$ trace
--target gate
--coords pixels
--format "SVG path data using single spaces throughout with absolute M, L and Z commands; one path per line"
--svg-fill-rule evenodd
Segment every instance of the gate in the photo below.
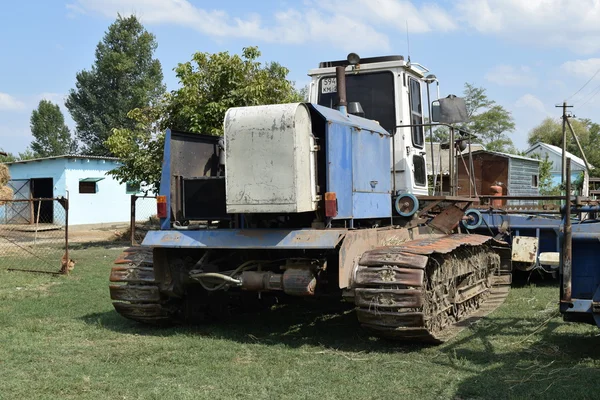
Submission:
M 57 274 L 69 272 L 63 266 L 69 267 L 68 228 L 68 199 L 62 197 L 56 198 L 22 198 L 27 195 L 21 186 L 11 181 L 11 186 L 16 194 L 14 199 L 0 202 L 0 264 L 0 268 L 33 272 L 40 272 Z M 29 186 L 27 181 L 24 185 Z
M 131 195 L 131 202 L 130 229 L 130 236 L 131 246 L 139 246 L 142 242 L 149 230 L 156 230 L 160 229 L 160 223 L 156 213 L 156 196 L 143 196 Z

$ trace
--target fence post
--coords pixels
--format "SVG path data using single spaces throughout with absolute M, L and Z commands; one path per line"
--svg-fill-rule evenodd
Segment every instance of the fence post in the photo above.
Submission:
M 135 231 L 136 203 L 137 197 L 134 193 L 131 197 L 130 218 L 130 238 L 131 246 L 136 246 L 137 244 L 135 240 Z
M 69 202 L 68 198 L 63 198 L 64 203 L 65 215 L 65 257 L 68 264 L 70 262 L 69 253 L 69 228 L 68 230 L 69 224 Z

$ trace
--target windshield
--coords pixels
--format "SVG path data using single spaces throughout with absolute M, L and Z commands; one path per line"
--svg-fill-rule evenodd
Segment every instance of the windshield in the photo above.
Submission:
M 388 131 L 392 132 L 396 125 L 395 116 L 394 89 L 394 81 L 392 72 L 386 71 L 382 72 L 354 74 L 346 75 L 346 81 L 347 99 L 348 103 L 353 102 L 359 102 L 365 113 L 365 118 L 375 120 Z M 319 82 L 319 93 L 318 104 L 326 107 L 337 108 L 337 90 L 335 77 L 324 77 Z

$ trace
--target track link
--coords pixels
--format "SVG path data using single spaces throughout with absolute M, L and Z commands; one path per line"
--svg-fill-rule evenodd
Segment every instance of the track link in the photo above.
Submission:
M 460 234 L 406 242 L 400 246 L 380 248 L 365 252 L 359 261 L 354 280 L 354 300 L 357 307 L 357 317 L 362 326 L 379 336 L 392 339 L 437 343 L 441 343 L 450 339 L 466 326 L 497 308 L 506 298 L 509 286 L 500 284 L 511 280 L 500 276 L 500 257 L 490 246 L 493 239 L 487 236 Z
M 139 322 L 147 324 L 164 325 L 174 322 L 173 314 L 167 306 L 167 301 L 161 294 L 154 275 L 152 253 L 152 249 L 140 247 L 133 247 L 125 250 L 117 259 L 110 275 L 110 282 L 114 283 L 109 286 L 110 294 L 115 310 L 124 317 Z

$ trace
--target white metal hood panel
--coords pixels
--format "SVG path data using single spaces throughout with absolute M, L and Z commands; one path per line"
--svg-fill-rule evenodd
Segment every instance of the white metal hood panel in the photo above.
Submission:
M 225 138 L 226 200 L 228 213 L 291 213 L 316 211 L 316 181 L 314 163 L 314 139 L 312 135 L 310 114 L 308 108 L 301 103 L 234 108 L 227 111 L 225 118 L 224 132 Z

